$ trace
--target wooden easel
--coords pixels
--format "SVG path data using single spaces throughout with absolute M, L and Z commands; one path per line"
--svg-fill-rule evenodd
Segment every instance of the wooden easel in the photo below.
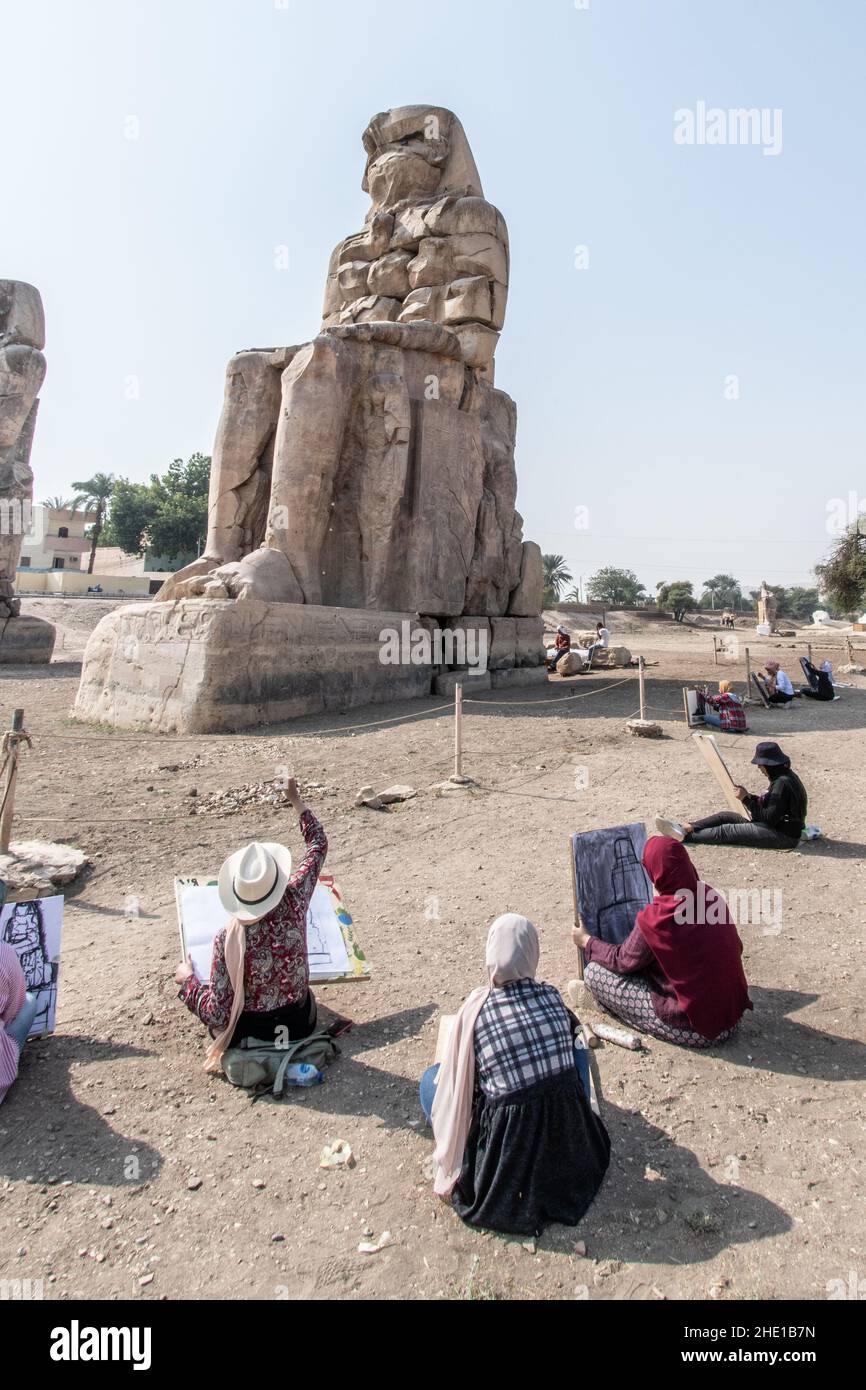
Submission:
M 569 855 L 573 894 L 574 926 L 583 928 L 584 924 L 579 911 L 577 890 L 575 860 L 571 841 L 569 841 Z M 584 951 L 582 947 L 577 947 L 578 959 L 578 979 L 583 982 L 585 975 L 585 962 Z

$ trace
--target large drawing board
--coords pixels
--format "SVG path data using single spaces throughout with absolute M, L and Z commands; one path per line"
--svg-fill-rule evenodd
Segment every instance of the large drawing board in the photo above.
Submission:
M 367 981 L 370 977 L 370 967 L 355 937 L 353 924 L 340 891 L 330 876 L 322 875 L 316 885 L 307 915 L 307 942 L 310 978 L 311 983 L 343 983 Z M 214 937 L 228 924 L 230 918 L 220 902 L 216 878 L 201 875 L 175 878 L 175 892 L 183 955 L 191 957 L 197 978 L 202 981 L 210 978 Z
M 687 722 L 690 728 L 705 724 L 702 704 L 699 691 L 694 688 L 685 688 L 683 692 L 685 713 Z
M 729 809 L 748 819 L 747 807 L 736 797 L 736 785 L 731 776 L 719 750 L 713 735 L 701 734 L 692 734 L 692 738 L 723 793 Z
M 0 938 L 15 949 L 25 977 L 27 990 L 37 996 L 37 1011 L 27 1037 L 38 1037 L 55 1032 L 61 941 L 63 902 L 62 894 L 18 903 L 7 903 L 0 912 Z
M 576 911 L 589 934 L 609 944 L 620 945 L 633 930 L 637 913 L 653 899 L 652 884 L 642 864 L 642 857 L 647 839 L 645 825 L 630 824 L 613 828 L 600 829 L 573 835 L 571 860 Z
M 762 702 L 765 708 L 773 708 L 769 697 L 770 693 L 768 684 L 763 676 L 756 672 L 752 672 L 752 680 L 760 696 Z

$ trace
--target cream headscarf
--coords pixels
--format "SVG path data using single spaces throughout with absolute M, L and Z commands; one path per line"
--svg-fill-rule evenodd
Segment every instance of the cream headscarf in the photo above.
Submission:
M 475 1075 L 474 1028 L 478 1016 L 492 989 L 520 980 L 534 978 L 539 962 L 539 942 L 536 928 L 527 918 L 514 914 L 506 914 L 495 921 L 489 931 L 486 948 L 486 964 L 490 985 L 475 990 L 467 999 L 458 1014 L 439 1073 L 432 1115 L 435 1142 L 434 1157 L 437 1167 L 434 1189 L 440 1196 L 449 1197 L 459 1177 L 471 1122 Z
M 245 1004 L 244 971 L 246 939 L 246 927 L 254 923 L 243 923 L 233 917 L 226 928 L 224 943 L 224 959 L 233 990 L 233 1001 L 228 1026 L 216 1038 L 208 1048 L 203 1069 L 209 1073 L 219 1073 L 222 1069 L 222 1058 L 230 1043 L 236 1026 Z

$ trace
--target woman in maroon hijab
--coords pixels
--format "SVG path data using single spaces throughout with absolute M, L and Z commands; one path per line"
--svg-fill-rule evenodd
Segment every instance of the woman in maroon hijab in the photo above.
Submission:
M 634 930 L 619 947 L 603 943 L 578 926 L 572 934 L 576 944 L 584 950 L 586 986 L 602 1006 L 631 1025 L 662 1040 L 694 1048 L 704 1048 L 723 1043 L 732 1036 L 744 1012 L 752 1008 L 741 960 L 743 946 L 722 896 L 700 880 L 684 846 L 671 838 L 658 836 L 648 840 L 642 860 L 658 895 L 638 913 Z

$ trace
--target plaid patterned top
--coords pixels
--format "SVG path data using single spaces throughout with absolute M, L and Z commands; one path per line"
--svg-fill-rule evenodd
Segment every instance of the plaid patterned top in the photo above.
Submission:
M 742 732 L 747 730 L 747 726 L 745 710 L 739 697 L 729 692 L 725 692 L 718 695 L 705 697 L 707 702 L 719 715 L 722 731 L 732 731 Z
M 526 979 L 492 990 L 477 1019 L 474 1032 L 474 1044 L 477 1080 L 484 1094 L 491 1098 L 502 1097 L 525 1089 L 575 1066 L 571 1017 L 558 991 L 553 986 Z

